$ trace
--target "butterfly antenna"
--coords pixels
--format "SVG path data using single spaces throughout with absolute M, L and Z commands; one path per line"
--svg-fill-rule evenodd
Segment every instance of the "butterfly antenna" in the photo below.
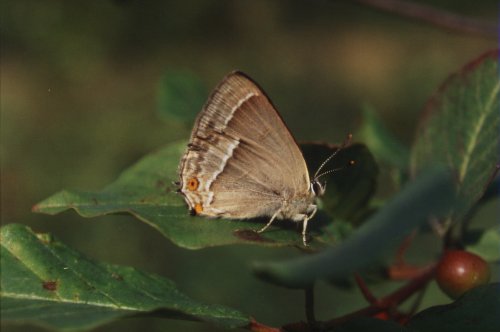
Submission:
M 316 181 L 317 180 L 323 176 L 329 174 L 343 169 L 345 167 L 339 167 L 341 168 L 337 168 L 330 170 L 326 171 L 315 176 Z
M 348 165 L 341 167 L 333 169 L 323 172 L 318 175 L 315 176 L 315 178 L 316 180 L 320 178 L 325 175 L 338 171 L 345 169 L 347 167 L 351 166 L 355 164 L 355 162 L 354 160 L 350 160 L 348 164 Z
M 342 168 L 336 169 L 322 173 L 319 176 L 318 174 L 327 163 L 341 150 L 347 146 L 350 142 L 352 138 L 352 134 L 348 134 L 347 138 L 344 141 L 341 146 L 330 155 L 319 167 L 314 175 L 314 179 L 317 179 L 321 176 L 332 172 L 340 169 Z

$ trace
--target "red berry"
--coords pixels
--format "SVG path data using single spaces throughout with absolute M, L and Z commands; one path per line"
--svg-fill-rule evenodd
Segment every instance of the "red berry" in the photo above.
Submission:
M 490 270 L 488 265 L 480 256 L 461 250 L 448 250 L 443 255 L 437 267 L 436 276 L 436 280 L 442 291 L 452 298 L 457 298 L 468 290 L 480 285 L 488 283 L 490 276 Z

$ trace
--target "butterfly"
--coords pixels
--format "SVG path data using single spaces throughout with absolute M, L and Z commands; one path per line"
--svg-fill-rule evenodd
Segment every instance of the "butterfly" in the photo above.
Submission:
M 319 177 L 329 172 L 318 174 L 321 169 L 335 153 L 325 160 L 314 176 L 310 177 L 306 162 L 299 147 L 290 131 L 266 94 L 250 77 L 238 70 L 227 75 L 212 93 L 195 121 L 187 149 L 180 162 L 178 170 L 180 179 L 178 183 L 179 189 L 192 213 L 200 216 L 236 219 L 248 219 L 260 217 L 270 217 L 269 222 L 258 232 L 263 232 L 277 219 L 287 219 L 302 224 L 302 241 L 307 246 L 306 238 L 308 222 L 317 212 L 316 199 L 325 193 L 325 185 L 319 182 Z

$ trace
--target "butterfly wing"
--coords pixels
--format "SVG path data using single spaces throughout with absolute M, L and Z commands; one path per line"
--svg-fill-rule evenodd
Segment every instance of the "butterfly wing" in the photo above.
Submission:
M 213 92 L 196 121 L 187 150 L 179 166 L 181 182 L 180 189 L 191 209 L 200 215 L 236 218 L 249 218 L 272 215 L 283 205 L 283 201 L 310 194 L 310 182 L 306 163 L 299 148 L 290 132 L 266 95 L 249 77 L 240 72 L 233 72 L 226 77 Z

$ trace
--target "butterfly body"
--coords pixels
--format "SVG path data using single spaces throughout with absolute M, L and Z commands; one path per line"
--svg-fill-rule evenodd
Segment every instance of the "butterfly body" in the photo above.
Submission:
M 307 222 L 316 211 L 315 201 L 318 193 L 314 186 L 319 184 L 314 181 L 312 186 L 306 163 L 299 148 L 290 132 L 269 99 L 258 85 L 242 72 L 234 72 L 226 76 L 213 92 L 196 120 L 187 149 L 179 165 L 179 189 L 191 211 L 200 216 L 246 219 L 266 216 L 272 218 L 263 230 L 268 227 L 274 219 L 286 219 L 304 223 L 303 232 L 304 244 Z

